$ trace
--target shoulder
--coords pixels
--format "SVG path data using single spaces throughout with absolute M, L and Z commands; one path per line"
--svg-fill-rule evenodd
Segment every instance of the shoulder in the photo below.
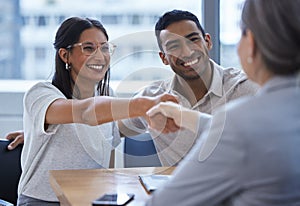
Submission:
M 222 76 L 223 84 L 225 91 L 234 91 L 234 93 L 238 96 L 250 95 L 254 95 L 258 90 L 259 89 L 259 85 L 252 81 L 248 79 L 247 75 L 245 73 L 242 69 L 234 68 L 224 68 L 216 64 L 214 64 L 215 70 L 217 72 Z
M 247 77 L 245 73 L 240 69 L 230 67 L 226 68 L 225 68 L 211 60 L 211 64 L 213 68 L 214 74 L 214 76 L 218 76 L 223 80 L 223 84 L 232 84 L 240 82 L 247 80 Z
M 38 82 L 31 87 L 27 92 L 27 93 L 30 92 L 34 91 L 39 90 L 39 91 L 44 89 L 49 90 L 49 89 L 58 90 L 55 86 L 50 83 L 52 82 L 43 81 L 42 82 Z
M 253 89 L 257 90 L 259 86 L 254 82 L 248 79 L 247 75 L 245 73 L 242 69 L 232 68 L 224 68 L 224 77 L 223 75 L 224 80 L 228 82 L 232 82 L 232 84 L 236 83 L 237 84 L 247 84 L 247 85 L 252 87 Z
M 227 123 L 231 125 L 235 125 L 234 131 L 235 130 L 244 130 L 249 124 L 249 123 L 257 121 L 258 116 L 259 116 L 257 111 L 260 106 L 260 100 L 256 95 L 254 96 L 245 96 L 232 100 L 222 107 L 215 113 L 218 114 L 223 113 L 223 116 L 225 113 Z M 239 125 L 238 127 L 236 126 Z
M 24 98 L 25 99 L 30 99 L 35 100 L 43 98 L 47 98 L 47 99 L 54 96 L 58 96 L 61 98 L 65 98 L 65 97 L 61 91 L 53 85 L 51 84 L 53 83 L 45 81 L 43 82 L 39 82 L 35 84 L 25 93 Z
M 229 67 L 230 68 L 225 68 L 221 67 L 221 68 L 223 71 L 223 78 L 224 82 L 230 82 L 231 84 L 243 82 L 249 79 L 247 77 L 243 70 L 237 68 L 233 68 Z

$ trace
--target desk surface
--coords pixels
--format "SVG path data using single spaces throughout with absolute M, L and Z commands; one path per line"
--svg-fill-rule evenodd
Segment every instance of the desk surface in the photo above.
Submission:
M 106 169 L 72 170 L 54 170 L 50 171 L 50 183 L 62 205 L 71 206 L 91 206 L 91 202 L 95 199 L 106 193 L 118 193 L 122 192 L 135 194 L 134 200 L 129 203 L 128 206 L 132 206 L 143 205 L 149 196 L 146 192 L 138 179 L 138 175 L 145 174 L 171 174 L 175 168 L 171 167 L 144 167 L 142 168 L 128 168 Z

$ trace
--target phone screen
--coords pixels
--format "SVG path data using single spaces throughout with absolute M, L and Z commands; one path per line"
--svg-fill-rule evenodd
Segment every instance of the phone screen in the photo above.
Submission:
M 131 200 L 134 198 L 134 194 L 120 193 L 119 194 L 115 193 L 113 194 L 106 194 L 97 199 L 92 202 L 93 206 L 110 205 L 121 206 L 126 204 Z

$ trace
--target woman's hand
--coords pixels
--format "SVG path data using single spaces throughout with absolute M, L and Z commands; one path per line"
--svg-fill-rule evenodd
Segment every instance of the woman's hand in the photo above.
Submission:
M 24 132 L 21 130 L 12 132 L 6 134 L 5 138 L 8 140 L 13 141 L 8 145 L 7 149 L 9 150 L 12 150 L 16 148 L 19 145 L 24 143 Z
M 156 130 L 161 131 L 162 129 L 163 133 L 176 132 L 179 128 L 174 122 L 173 120 L 162 115 L 158 113 L 151 116 L 151 120 L 150 118 L 147 114 L 146 112 L 154 106 L 159 104 L 163 102 L 171 102 L 175 104 L 179 103 L 178 102 L 177 96 L 168 93 L 164 93 L 160 95 L 155 97 L 149 97 L 153 100 L 150 107 L 147 107 L 146 111 L 145 112 L 145 119 L 147 120 L 148 124 L 151 128 L 155 128 Z M 166 124 L 168 124 L 169 125 L 165 127 Z

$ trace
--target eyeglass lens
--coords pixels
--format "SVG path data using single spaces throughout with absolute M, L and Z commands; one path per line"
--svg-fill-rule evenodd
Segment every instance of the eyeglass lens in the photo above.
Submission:
M 114 45 L 113 45 L 110 43 L 106 43 L 99 45 L 89 42 L 85 42 L 81 44 L 82 52 L 87 55 L 92 55 L 96 53 L 98 48 L 100 48 L 100 51 L 104 54 L 112 54 L 114 49 Z

